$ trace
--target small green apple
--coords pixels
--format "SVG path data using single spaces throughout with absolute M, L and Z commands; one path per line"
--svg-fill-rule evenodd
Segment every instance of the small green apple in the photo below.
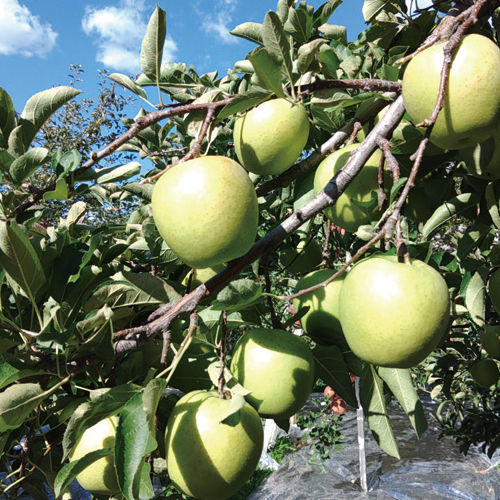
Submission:
M 281 330 L 253 329 L 244 333 L 236 343 L 231 364 L 231 371 L 240 384 L 251 392 L 246 398 L 256 409 L 260 415 L 269 418 L 287 418 L 293 415 L 303 406 L 312 390 L 314 382 L 314 359 L 310 349 L 304 340 L 289 332 Z
M 497 365 L 495 361 L 491 359 L 481 359 L 473 364 L 470 368 L 470 373 L 475 382 L 480 385 L 484 387 L 489 387 L 497 383 L 500 377 L 500 373 Z
M 500 49 L 491 39 L 478 34 L 470 34 L 463 38 L 453 58 L 444 104 L 430 136 L 431 142 L 444 149 L 460 149 L 470 147 L 488 138 L 500 122 Z M 436 102 L 444 57 L 443 49 L 446 43 L 438 43 L 424 50 L 415 56 L 408 64 L 403 76 L 402 93 L 406 109 L 415 125 L 430 117 Z
M 339 297 L 345 274 L 343 274 L 327 285 L 294 299 L 293 304 L 296 311 L 304 307 L 310 307 L 306 313 L 300 320 L 303 330 L 314 340 L 322 344 L 332 344 L 341 346 L 345 346 L 345 341 L 339 317 Z M 300 279 L 297 284 L 295 289 L 295 293 L 320 283 L 331 277 L 337 271 L 330 269 L 323 269 L 314 271 Z
M 495 358 L 500 359 L 500 325 L 486 325 L 480 334 L 480 341 L 483 347 L 489 355 Z
M 308 273 L 322 261 L 322 249 L 316 241 L 306 236 L 307 237 L 302 237 L 296 247 L 287 246 L 278 252 L 279 260 L 282 267 L 286 268 L 286 270 L 293 274 L 301 274 Z
M 191 291 L 195 288 L 204 283 L 224 269 L 225 267 L 222 263 L 211 267 L 195 269 L 193 271 L 191 281 Z M 188 273 L 182 281 L 182 285 L 186 287 L 189 282 L 190 273 Z
M 337 225 L 354 233 L 360 225 L 368 224 L 377 217 L 378 211 L 377 200 L 378 180 L 378 170 L 382 153 L 378 149 L 368 160 L 360 172 L 352 181 L 334 205 L 324 210 L 327 217 Z M 358 148 L 360 144 L 352 144 L 336 151 L 325 158 L 319 165 L 316 171 L 314 181 L 314 189 L 316 194 L 323 190 L 330 180 L 347 162 L 351 153 Z
M 460 150 L 460 157 L 465 162 L 467 170 L 470 174 L 480 178 L 491 180 L 495 180 L 500 179 L 500 126 L 491 137 L 471 148 Z
M 447 284 L 441 275 L 429 265 L 417 260 L 407 263 L 399 263 L 395 256 L 375 256 L 364 260 L 355 265 L 347 274 L 340 292 L 339 304 L 340 320 L 346 341 L 353 352 L 364 361 L 377 365 L 398 368 L 407 368 L 417 365 L 437 346 L 448 326 L 450 305 Z
M 152 198 L 152 207 L 155 223 L 161 235 L 176 255 L 191 267 L 204 268 L 227 262 L 243 255 L 250 249 L 255 240 L 258 218 L 258 204 L 254 187 L 246 171 L 236 162 L 227 157 L 217 156 L 203 156 L 175 166 L 162 175 L 154 187 Z
M 500 315 L 500 268 L 492 273 L 489 278 L 487 287 L 488 295 L 494 308 L 498 315 Z
M 92 493 L 102 495 L 112 495 L 120 492 L 117 480 L 114 464 L 114 455 L 108 455 L 97 460 L 90 465 L 77 476 L 77 480 L 82 487 Z M 106 448 L 114 448 L 116 431 L 118 420 L 118 416 L 113 416 L 102 420 L 84 431 L 84 432 L 75 445 L 69 456 L 70 461 L 78 460 L 90 452 Z
M 280 98 L 267 101 L 257 106 L 235 121 L 233 137 L 237 156 L 242 165 L 250 172 L 262 175 L 277 175 L 288 169 L 294 162 L 302 151 L 307 141 L 309 133 L 309 123 L 306 112 L 302 106 Z
M 238 491 L 255 470 L 261 454 L 263 445 L 263 432 L 261 420 L 255 409 L 247 403 L 236 413 L 225 419 L 230 409 L 231 400 L 220 399 L 215 391 L 193 391 L 182 397 L 177 403 L 169 418 L 166 430 L 165 441 L 167 468 L 170 478 L 177 488 L 186 494 L 202 500 L 224 500 Z

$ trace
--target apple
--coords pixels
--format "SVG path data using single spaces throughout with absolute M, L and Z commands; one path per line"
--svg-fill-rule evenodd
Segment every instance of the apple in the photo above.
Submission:
M 500 373 L 495 361 L 491 359 L 481 359 L 473 364 L 470 368 L 470 373 L 474 381 L 478 384 L 485 387 L 489 387 L 497 383 L 500 377 Z
M 191 281 L 191 290 L 195 288 L 204 283 L 224 269 L 226 267 L 222 264 L 221 264 L 205 268 L 193 269 Z M 182 285 L 186 287 L 188 286 L 190 273 L 188 273 L 182 281 Z
M 339 396 L 336 393 L 330 386 L 326 386 L 324 390 L 324 396 L 329 398 L 330 402 L 329 406 L 332 413 L 340 415 L 346 414 L 347 406 L 344 400 Z
M 290 246 L 286 247 L 278 253 L 280 265 L 293 274 L 301 274 L 310 272 L 315 267 L 321 263 L 322 259 L 322 249 L 316 241 L 307 236 L 301 238 L 295 249 Z
M 277 175 L 288 169 L 296 160 L 306 144 L 309 133 L 309 123 L 307 115 L 302 105 L 292 103 L 285 99 L 280 98 L 267 101 L 257 106 L 236 120 L 233 135 L 234 143 L 237 156 L 242 165 L 250 172 L 262 175 Z
M 210 267 L 240 257 L 250 249 L 255 239 L 258 220 L 258 204 L 254 187 L 247 173 L 237 162 L 222 156 L 203 156 L 178 165 L 168 170 L 161 177 L 155 185 L 152 197 L 152 210 L 155 223 L 162 237 L 177 256 L 191 267 L 200 268 Z
M 169 418 L 165 435 L 165 444 L 167 468 L 170 478 L 176 487 L 186 494 L 199 499 L 208 500 L 224 500 L 237 492 L 256 469 L 263 448 L 263 430 L 260 418 L 255 409 L 247 403 L 236 413 L 223 422 L 230 409 L 231 400 L 220 399 L 215 391 L 194 391 L 185 395 L 178 401 Z
M 399 263 L 395 256 L 374 256 L 358 263 L 347 274 L 340 292 L 339 303 L 340 320 L 346 341 L 354 354 L 365 361 L 377 365 L 398 368 L 408 368 L 416 365 L 424 359 L 438 344 L 448 328 L 450 304 L 447 284 L 442 276 L 430 266 L 418 260 L 414 260 L 410 263 Z
M 294 299 L 293 306 L 296 311 L 304 307 L 310 308 L 300 320 L 303 330 L 314 340 L 322 344 L 333 344 L 341 346 L 345 346 L 345 341 L 339 317 L 339 298 L 340 292 L 345 275 L 343 274 L 327 285 Z M 324 269 L 311 272 L 298 281 L 295 289 L 295 293 L 320 283 L 331 277 L 337 271 L 330 269 Z
M 488 354 L 494 358 L 500 358 L 500 325 L 486 325 L 480 334 L 480 340 L 484 349 L 485 349 Z
M 368 160 L 360 172 L 352 181 L 334 205 L 324 210 L 325 215 L 336 224 L 354 233 L 360 225 L 368 224 L 376 218 L 378 211 L 377 200 L 378 182 L 378 169 L 382 154 L 378 149 Z M 358 148 L 360 144 L 352 144 L 335 151 L 324 159 L 317 168 L 314 180 L 314 189 L 316 194 L 323 190 L 330 180 L 347 162 L 351 153 Z M 369 203 L 373 199 L 375 200 L 371 206 L 366 208 L 359 205 Z
M 288 418 L 294 414 L 303 406 L 312 390 L 315 378 L 314 373 L 314 359 L 310 349 L 305 341 L 290 332 L 281 330 L 253 329 L 244 333 L 237 342 L 234 349 L 230 370 L 238 382 L 251 392 L 246 398 L 248 402 L 253 405 L 262 417 L 283 419 Z
M 488 38 L 478 34 L 471 34 L 464 37 L 456 51 L 452 62 L 447 90 L 443 107 L 433 128 L 430 138 L 431 142 L 444 149 L 460 149 L 472 146 L 488 138 L 500 122 L 500 50 L 495 43 Z M 417 124 L 430 117 L 437 98 L 444 56 L 443 51 L 445 43 L 439 43 L 424 50 L 415 56 L 408 64 L 403 76 L 402 93 L 406 109 L 413 122 Z
M 464 149 L 460 151 L 460 157 L 465 162 L 468 172 L 472 175 L 489 180 L 495 180 L 500 179 L 500 126 L 491 137 L 471 148 Z
M 108 455 L 97 460 L 77 475 L 77 480 L 82 487 L 93 494 L 106 495 L 113 495 L 120 492 L 115 471 L 113 455 Z M 70 461 L 78 460 L 90 452 L 106 448 L 114 448 L 116 431 L 118 420 L 118 416 L 111 416 L 100 421 L 96 424 L 86 429 L 75 445 L 69 456 Z
M 487 287 L 488 295 L 494 308 L 496 312 L 500 315 L 500 268 L 493 272 L 489 278 Z

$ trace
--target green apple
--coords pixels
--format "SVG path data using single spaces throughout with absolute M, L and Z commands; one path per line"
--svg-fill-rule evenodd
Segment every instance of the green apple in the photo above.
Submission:
M 257 106 L 236 120 L 233 135 L 235 148 L 237 156 L 242 165 L 250 172 L 262 175 L 277 175 L 288 169 L 298 157 L 306 144 L 309 133 L 309 123 L 307 115 L 303 107 L 298 104 L 292 104 L 288 100 L 279 98 L 267 101 Z
M 195 288 L 204 283 L 224 269 L 225 267 L 222 263 L 211 267 L 195 269 L 193 271 L 191 281 L 191 290 Z M 190 273 L 188 273 L 181 282 L 186 288 L 189 281 Z
M 287 246 L 278 252 L 279 260 L 282 267 L 286 268 L 286 270 L 293 274 L 301 274 L 309 272 L 322 261 L 322 249 L 316 241 L 307 236 L 301 238 L 295 249 L 290 246 Z
M 112 495 L 120 492 L 114 466 L 114 455 L 107 455 L 94 462 L 77 475 L 77 480 L 82 487 L 92 493 L 102 495 Z M 78 460 L 90 452 L 106 448 L 114 448 L 116 431 L 118 420 L 118 416 L 113 416 L 102 420 L 84 431 L 84 432 L 75 445 L 69 456 L 70 461 Z
M 294 299 L 293 304 L 296 311 L 304 307 L 310 307 L 306 313 L 300 320 L 303 329 L 312 339 L 321 344 L 332 344 L 342 346 L 346 345 L 339 317 L 339 297 L 345 274 L 343 274 L 327 285 Z M 330 269 L 324 269 L 311 272 L 298 281 L 295 289 L 295 293 L 320 283 L 331 277 L 337 271 Z
M 254 187 L 246 171 L 236 162 L 227 157 L 217 156 L 203 156 L 175 166 L 162 175 L 154 187 L 152 198 L 152 209 L 155 223 L 161 235 L 175 254 L 191 267 L 204 268 L 227 262 L 243 255 L 250 249 L 255 240 L 258 220 L 258 204 Z
M 340 292 L 339 305 L 340 319 L 345 338 L 352 351 L 362 360 L 377 365 L 398 368 L 408 368 L 416 365 L 424 359 L 438 344 L 448 327 L 450 304 L 447 284 L 441 275 L 429 265 L 417 260 L 407 263 L 399 263 L 395 256 L 375 256 L 364 260 L 355 265 L 347 274 Z
M 460 157 L 465 162 L 467 170 L 471 175 L 490 180 L 495 180 L 500 179 L 500 126 L 491 137 L 471 148 L 464 149 L 460 151 Z
M 494 308 L 498 315 L 500 315 L 500 267 L 492 273 L 489 278 L 487 287 L 488 295 Z
M 484 387 L 489 387 L 497 383 L 500 377 L 500 373 L 495 361 L 491 359 L 481 359 L 473 364 L 470 368 L 470 373 L 474 381 L 478 384 Z
M 500 359 L 500 325 L 485 325 L 484 329 L 480 332 L 480 341 L 483 347 L 489 355 L 495 358 Z
M 464 37 L 455 54 L 452 62 L 447 90 L 443 107 L 433 128 L 430 139 L 434 144 L 444 149 L 460 149 L 472 146 L 488 138 L 500 122 L 500 50 L 493 41 L 483 35 L 471 34 Z M 405 107 L 415 125 L 430 117 L 436 102 L 439 86 L 444 55 L 443 51 L 445 42 L 431 46 L 418 54 L 408 63 L 403 77 L 402 90 Z
M 263 445 L 263 432 L 261 420 L 255 409 L 247 403 L 236 413 L 225 419 L 230 409 L 231 400 L 220 399 L 215 391 L 193 391 L 182 397 L 177 403 L 169 418 L 166 430 L 165 441 L 167 468 L 170 478 L 177 488 L 186 494 L 202 500 L 224 500 L 238 491 L 255 470 L 261 454 Z
M 327 217 L 337 225 L 354 233 L 360 225 L 368 224 L 377 217 L 378 211 L 377 201 L 378 181 L 378 170 L 382 153 L 378 149 L 368 160 L 360 172 L 352 181 L 334 205 L 324 210 Z M 347 162 L 351 153 L 358 148 L 360 144 L 352 144 L 334 152 L 324 159 L 317 168 L 314 180 L 314 189 L 316 194 L 323 190 L 330 180 Z
M 292 333 L 281 330 L 253 329 L 244 333 L 236 343 L 231 364 L 231 371 L 240 384 L 251 392 L 246 398 L 256 409 L 262 417 L 287 419 L 294 414 L 303 406 L 312 390 L 314 382 L 314 359 L 310 349 L 305 341 Z

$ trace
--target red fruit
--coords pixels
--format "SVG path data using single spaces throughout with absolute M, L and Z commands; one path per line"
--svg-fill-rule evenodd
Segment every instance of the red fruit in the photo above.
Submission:
M 330 405 L 332 413 L 336 414 L 341 415 L 345 414 L 346 412 L 347 407 L 345 402 L 342 398 L 338 397 Z
M 329 397 L 330 401 L 333 402 L 336 396 L 336 394 L 334 390 L 329 386 L 326 386 L 324 390 L 324 395 L 325 397 Z

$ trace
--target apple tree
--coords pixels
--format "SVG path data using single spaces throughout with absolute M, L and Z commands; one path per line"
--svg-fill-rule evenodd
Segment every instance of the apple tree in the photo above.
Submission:
M 60 125 L 50 119 L 80 94 L 74 86 L 58 86 L 33 95 L 18 114 L 10 96 L 0 88 L 0 416 L 0 493 L 11 499 L 23 492 L 35 498 L 68 497 L 69 486 L 75 478 L 96 497 L 153 498 L 152 475 L 171 488 L 166 471 L 180 491 L 198 498 L 230 498 L 253 473 L 262 449 L 261 417 L 272 418 L 283 428 L 314 388 L 329 386 L 350 406 L 363 414 L 381 449 L 398 459 L 399 452 L 389 419 L 391 400 L 401 405 L 418 437 L 428 426 L 419 395 L 426 391 L 439 403 L 437 415 L 445 434 L 454 435 L 465 453 L 472 444 L 482 444 L 491 455 L 498 446 L 499 407 L 500 251 L 500 61 L 499 8 L 494 0 L 434 2 L 432 7 L 408 9 L 404 0 L 365 0 L 362 12 L 368 27 L 349 43 L 345 27 L 333 24 L 340 0 L 329 0 L 316 9 L 304 2 L 282 0 L 258 22 L 236 25 L 231 34 L 254 42 L 255 48 L 222 76 L 162 59 L 167 14 L 157 5 L 141 46 L 141 74 L 135 77 L 114 73 L 107 77 L 141 105 L 133 118 L 121 118 L 126 130 L 91 150 L 76 137 L 51 150 L 42 138 Z M 122 217 L 97 218 L 90 200 L 95 200 Z M 204 482 L 195 469 L 202 463 Z

